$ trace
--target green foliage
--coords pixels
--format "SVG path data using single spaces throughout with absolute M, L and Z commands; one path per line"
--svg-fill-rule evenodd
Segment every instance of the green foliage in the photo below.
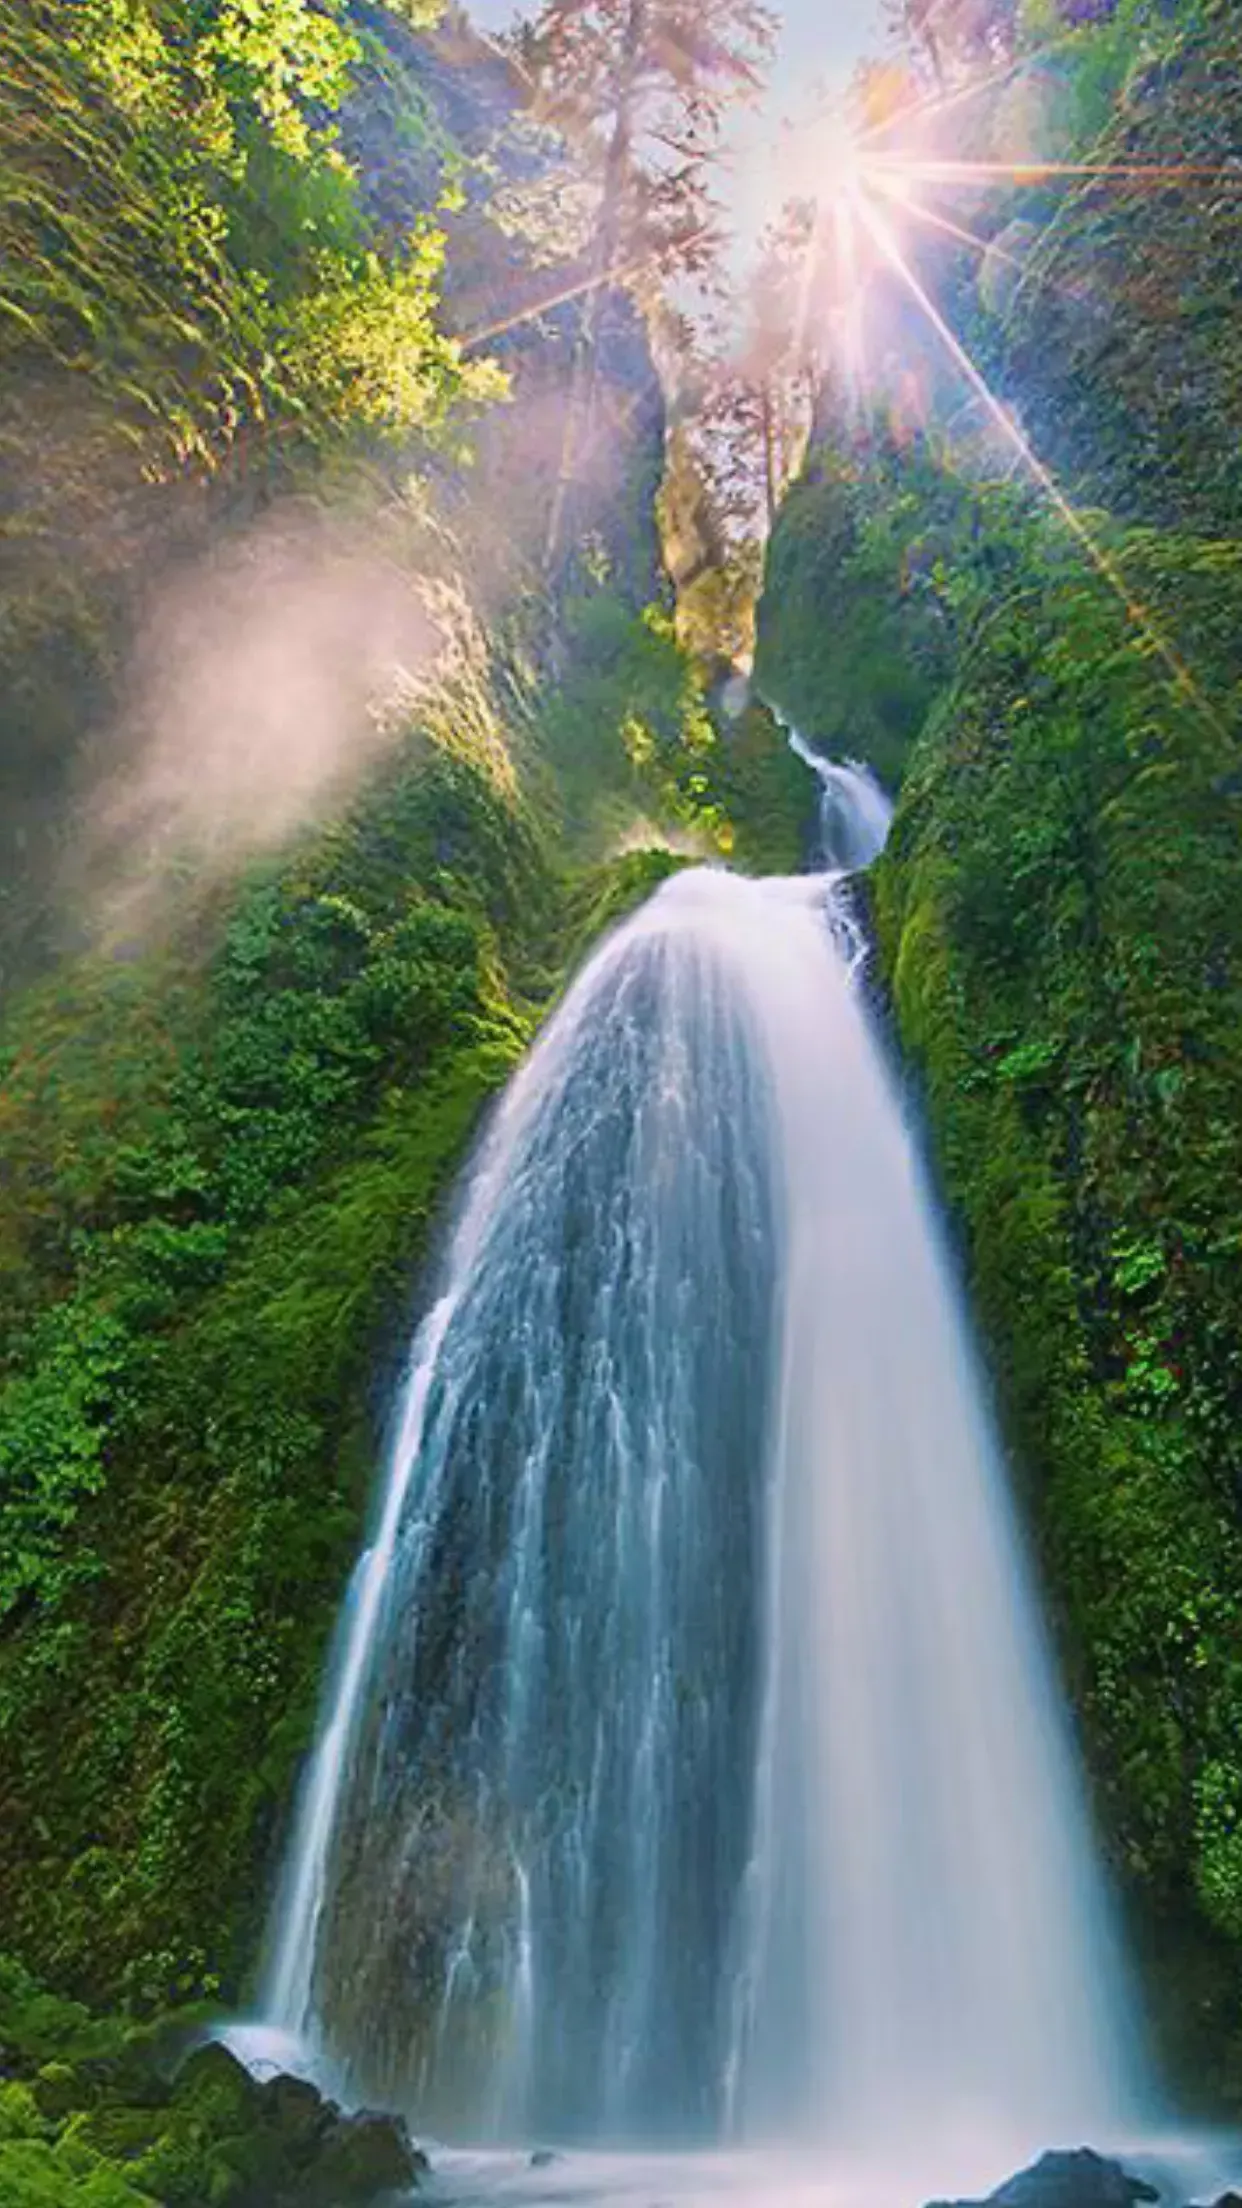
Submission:
M 220 2043 L 202 2043 L 203 2017 L 184 2009 L 144 2031 L 85 2014 L 77 2061 L 40 2062 L 36 2018 L 54 2005 L 51 1996 L 0 1956 L 0 1989 L 21 1978 L 24 1992 L 16 2007 L 3 1994 L 5 2081 L 0 2087 L 0 2202 L 9 2208 L 269 2208 L 334 2208 L 408 2195 L 418 2166 L 400 2125 L 373 2119 L 356 2127 L 309 2085 L 285 2078 L 260 2085 Z
M 538 744 L 553 770 L 567 835 L 579 849 L 602 851 L 647 814 L 674 825 L 699 826 L 715 837 L 725 824 L 711 803 L 709 762 L 716 740 L 700 679 L 689 656 L 678 643 L 672 618 L 654 604 L 636 615 L 612 590 L 602 589 L 569 600 L 563 617 L 568 670 L 538 714 Z
M 1086 149 L 1096 144 L 1127 100 L 1137 77 L 1183 34 L 1194 8 L 1176 0 L 1120 0 L 1106 10 L 1066 23 L 1067 9 L 1057 0 L 1026 0 L 1021 10 L 1022 41 L 1037 55 L 1050 46 L 1055 46 L 1051 75 L 1056 95 L 1055 126 L 1060 143 Z
M 0 2145 L 0 2197 L 8 2208 L 161 2208 L 151 2195 L 137 2190 L 122 2171 L 108 2164 L 81 2143 L 71 2139 L 53 2145 L 38 2139 Z
M 6 86 L 0 110 L 0 360 L 19 372 L 55 366 L 88 376 L 138 437 L 153 433 L 165 456 L 213 466 L 242 431 L 283 415 L 314 440 L 338 438 L 355 423 L 371 429 L 435 428 L 454 398 L 488 396 L 498 387 L 490 369 L 468 366 L 434 321 L 441 241 L 429 218 L 393 251 L 369 238 L 354 179 L 324 118 L 341 100 L 360 47 L 337 7 L 285 0 L 258 9 L 245 0 L 218 0 L 186 14 L 160 0 L 4 0 L 0 8 L 0 63 Z
M 320 1661 L 373 1471 L 382 1401 L 370 1388 L 403 1331 L 413 1265 L 425 1252 L 435 1204 L 487 1097 L 505 1077 L 530 1030 L 523 991 L 549 987 L 549 945 L 570 928 L 561 877 L 516 791 L 484 696 L 439 708 L 356 810 L 221 907 L 206 947 L 175 946 L 135 962 L 70 966 L 14 1004 L 0 1038 L 0 1135 L 7 1167 L 0 1193 L 0 1603 L 0 1742 L 7 1802 L 1 1851 L 10 1937 L 51 1971 L 148 2007 L 233 1985 L 254 1948 L 278 1819 L 310 1727 Z
M 803 475 L 785 501 L 770 543 L 758 627 L 755 677 L 760 690 L 804 736 L 836 754 L 865 759 L 890 786 L 899 781 L 910 746 L 940 688 L 947 679 L 960 641 L 958 553 L 978 535 L 971 488 L 934 465 L 921 450 L 903 451 L 879 431 L 838 445 L 813 448 Z M 994 566 L 997 585 L 1011 561 L 1000 529 L 981 556 Z
M 654 838 L 690 837 L 702 856 L 730 856 L 742 867 L 755 872 L 796 870 L 805 848 L 811 802 L 809 778 L 790 756 L 779 726 L 759 707 L 734 720 L 710 705 L 705 671 L 678 638 L 676 621 L 657 604 L 636 614 L 613 591 L 601 590 L 570 600 L 564 613 L 570 668 L 539 712 L 536 741 L 555 774 L 556 793 L 548 799 L 559 811 L 572 848 L 597 855 L 647 829 Z
M 51 1994 L 14 1957 L 0 1953 L 0 2045 L 7 2051 L 17 2051 L 32 2068 L 55 2062 L 73 2063 L 110 2052 L 118 2042 L 117 2025 L 97 2019 L 80 2003 Z M 40 2126 L 23 2136 L 42 2135 Z
M 225 933 L 190 1022 L 176 1036 L 159 1035 L 153 1089 L 159 1115 L 86 1158 L 75 1150 L 65 1162 L 78 1199 L 75 1219 L 60 1211 L 43 1246 L 45 1258 L 74 1288 L 22 1327 L 20 1307 L 12 1307 L 6 1377 L 0 1387 L 0 1612 L 34 1595 L 47 1609 L 66 1586 L 96 1569 L 88 1551 L 66 1539 L 84 1499 L 106 1484 L 105 1451 L 128 1413 L 161 1331 L 223 1273 L 243 1236 L 264 1221 L 278 1198 L 327 1163 L 394 1080 L 413 1085 L 441 1050 L 476 1033 L 488 1006 L 479 920 L 412 891 L 382 917 L 332 890 L 332 872 L 300 871 L 250 890 Z M 17 1118 L 62 1077 L 55 1050 L 36 1029 L 40 1058 L 8 1102 Z M 92 1027 L 123 1018 L 143 980 L 102 972 Z M 434 816 L 437 777 L 457 802 L 462 771 L 448 763 L 418 776 L 420 801 Z M 18 1149 L 12 1176 L 16 1196 L 24 1172 L 40 1173 L 44 1153 L 37 1143 L 27 1163 Z M 30 1043 L 19 1029 L 12 1051 L 19 1064 Z M 164 1053 L 177 1053 L 169 1076 Z
M 1041 210 L 1048 219 L 1002 322 L 987 338 L 1041 453 L 1070 481 L 1117 513 L 1141 521 L 1235 537 L 1242 531 L 1242 370 L 1232 335 L 1242 294 L 1239 199 L 1234 179 L 1242 142 L 1236 87 L 1242 60 L 1242 26 L 1231 0 L 1199 0 L 1171 8 L 1128 0 L 1110 20 L 1077 30 L 1052 63 L 1057 121 L 1082 134 L 1069 141 L 1115 172 L 1057 192 Z M 1181 170 L 1185 180 L 1160 188 L 1157 212 L 1144 168 Z
M 1108 1845 L 1159 1982 L 1164 2024 L 1189 2091 L 1242 2100 L 1237 2011 L 1242 1713 L 1242 1238 L 1230 1206 L 1242 1171 L 1242 903 L 1238 900 L 1237 625 L 1242 615 L 1242 550 L 1100 524 L 1136 598 L 1197 671 L 1194 691 L 1175 684 L 1153 641 L 1047 521 L 1017 528 L 1011 500 L 1000 498 L 996 520 L 1019 586 L 997 605 L 965 546 L 956 554 L 962 656 L 910 755 L 891 843 L 877 873 L 876 912 L 899 1031 L 922 1077 L 945 1191 L 961 1226 L 976 1304 L 1041 1544 Z M 989 494 L 977 491 L 982 540 L 991 537 Z

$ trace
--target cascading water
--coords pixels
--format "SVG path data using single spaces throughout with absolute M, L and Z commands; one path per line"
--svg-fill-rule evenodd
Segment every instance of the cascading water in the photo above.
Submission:
M 880 783 L 864 764 L 854 761 L 842 763 L 828 758 L 806 742 L 795 729 L 786 731 L 790 748 L 814 774 L 820 786 L 819 825 L 820 850 L 825 863 L 835 871 L 849 872 L 870 864 L 883 848 L 891 820 L 892 807 Z
M 381 2093 L 457 2137 L 798 2137 L 876 2149 L 987 2132 L 999 2160 L 1088 2127 L 1115 2131 L 1141 2092 L 1123 1989 L 1054 1681 L 972 1350 L 912 1138 L 852 980 L 858 947 L 833 875 L 769 884 L 697 870 L 676 877 L 592 959 L 503 1101 L 468 1184 L 439 1298 L 417 1338 L 375 1539 L 355 1574 L 276 1928 L 266 2018 L 311 2043 L 356 2093 Z M 888 821 L 879 787 L 811 756 L 825 786 L 824 824 L 838 866 L 873 857 Z
M 391 1480 L 403 1498 L 389 1550 L 365 1701 L 349 1743 L 333 1737 L 339 1811 L 328 1855 L 289 1922 L 290 1983 L 359 2091 L 417 2098 L 438 2124 L 523 2132 L 709 2121 L 729 2027 L 728 1990 L 718 1971 L 747 1854 L 756 1650 L 755 1560 L 762 1550 L 762 1459 L 775 1275 L 766 1075 L 749 1014 L 697 913 L 714 885 L 691 877 L 669 922 L 658 907 L 604 949 L 504 1103 L 468 1196 L 442 1299 L 420 1343 Z M 311 1961 L 307 1905 L 317 1912 L 317 1948 Z

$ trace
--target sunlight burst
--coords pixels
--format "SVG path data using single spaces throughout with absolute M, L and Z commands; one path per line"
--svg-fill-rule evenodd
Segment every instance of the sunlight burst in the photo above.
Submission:
M 1094 179 L 1159 189 L 1210 182 L 1242 185 L 1242 170 L 1190 164 L 1169 167 L 1127 163 L 948 159 L 920 150 L 876 150 L 876 136 L 941 116 L 955 102 L 951 99 L 897 111 L 886 123 L 843 135 L 835 126 L 829 156 L 821 172 L 807 247 L 806 298 L 819 297 L 848 399 L 857 411 L 865 404 L 867 377 L 863 338 L 869 293 L 882 273 L 895 278 L 902 294 L 916 309 L 993 429 L 999 432 L 1028 480 L 1037 488 L 1122 605 L 1129 620 L 1166 669 L 1174 685 L 1216 727 L 1219 718 L 1191 670 L 1148 607 L 1136 597 L 1119 562 L 1076 507 L 953 328 L 914 267 L 903 236 L 908 222 L 927 228 L 985 258 L 993 257 L 1020 271 L 1025 264 L 1018 255 L 927 201 L 928 191 Z M 834 242 L 833 266 L 824 268 L 827 240 Z

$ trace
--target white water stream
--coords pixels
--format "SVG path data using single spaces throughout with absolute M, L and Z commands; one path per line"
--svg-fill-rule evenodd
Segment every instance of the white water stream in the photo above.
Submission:
M 877 784 L 802 750 L 822 780 L 830 873 L 760 884 L 702 869 L 675 877 L 592 958 L 502 1101 L 469 1179 L 438 1296 L 416 1339 L 373 1534 L 350 1587 L 274 1930 L 262 2025 L 276 2049 L 297 2043 L 350 2092 L 404 2105 L 420 2129 L 470 2139 L 783 2143 L 811 2156 L 747 2197 L 823 2197 L 826 2172 L 912 2173 L 911 2188 L 995 2180 L 1043 2145 L 1123 2137 L 1150 2099 L 1065 1721 L 975 1354 L 912 1131 L 855 985 L 860 946 L 841 880 L 881 846 L 888 810 Z M 516 2161 L 471 2165 L 474 2188 L 541 2198 L 613 2198 L 581 2158 L 533 2194 Z M 692 2164 L 712 2196 L 748 2185 L 746 2155 Z M 674 2164 L 644 2197 L 691 2197 Z

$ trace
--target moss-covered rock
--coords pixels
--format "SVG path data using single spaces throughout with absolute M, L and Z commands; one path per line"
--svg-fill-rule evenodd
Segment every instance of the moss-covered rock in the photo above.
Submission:
M 371 2204 L 410 2195 L 426 2165 L 399 2119 L 370 2111 L 346 2116 L 306 2081 L 287 2076 L 257 2082 L 225 2047 L 212 2042 L 191 2055 L 176 2078 L 166 2110 L 114 2107 L 89 2116 L 77 2134 L 111 2161 L 131 2165 L 135 2182 L 170 2208 L 373 2208 Z
M 1138 521 L 1235 537 L 1242 533 L 1242 370 L 1235 332 L 1242 299 L 1242 205 L 1237 182 L 1242 150 L 1242 109 L 1237 90 L 1242 64 L 1242 24 L 1232 0 L 1198 0 L 1195 6 L 1151 10 L 1159 38 L 1135 39 L 1137 58 L 1112 121 L 1090 160 L 1108 172 L 1058 189 L 998 325 L 984 337 L 1041 453 L 1082 496 Z
M 220 2043 L 199 2044 L 171 2079 L 144 2067 L 139 2051 L 115 2021 L 91 2019 L 96 2039 L 109 2032 L 121 2045 L 121 2057 L 42 2066 L 30 2079 L 11 2078 L 0 2085 L 0 2200 L 5 2208 L 230 2208 L 365 2208 L 409 2197 L 427 2165 L 399 2119 L 374 2112 L 344 2114 L 307 2081 L 286 2076 L 260 2082 Z M 30 2049 L 15 2045 L 11 2059 L 30 2064 Z
M 1023 587 L 980 624 L 911 756 L 888 851 L 877 870 L 874 905 L 899 1034 L 922 1081 L 943 1188 L 960 1226 L 974 1297 L 1040 1545 L 1106 1844 L 1148 1965 L 1160 2023 L 1185 2092 L 1242 2106 L 1242 1394 L 1242 1246 L 1234 1196 L 1242 1173 L 1242 928 L 1237 630 L 1242 618 L 1242 550 L 1142 532 L 1108 537 L 1147 616 L 1138 626 L 1105 584 L 1042 528 L 1033 534 Z M 1146 623 L 1175 638 L 1195 678 L 1174 679 Z
M 817 794 L 814 779 L 790 749 L 785 732 L 768 708 L 753 697 L 735 717 L 722 706 L 717 713 L 721 731 L 712 779 L 722 811 L 730 825 L 729 854 L 732 863 L 755 875 L 798 873 L 807 862 L 814 833 Z
M 868 432 L 813 446 L 804 474 L 786 498 L 771 539 L 758 621 L 755 679 L 759 690 L 803 736 L 835 755 L 863 759 L 891 788 L 899 783 L 912 743 L 953 663 L 954 637 L 944 590 L 955 544 L 967 526 L 971 500 L 967 485 L 914 452 L 903 452 L 882 433 Z

